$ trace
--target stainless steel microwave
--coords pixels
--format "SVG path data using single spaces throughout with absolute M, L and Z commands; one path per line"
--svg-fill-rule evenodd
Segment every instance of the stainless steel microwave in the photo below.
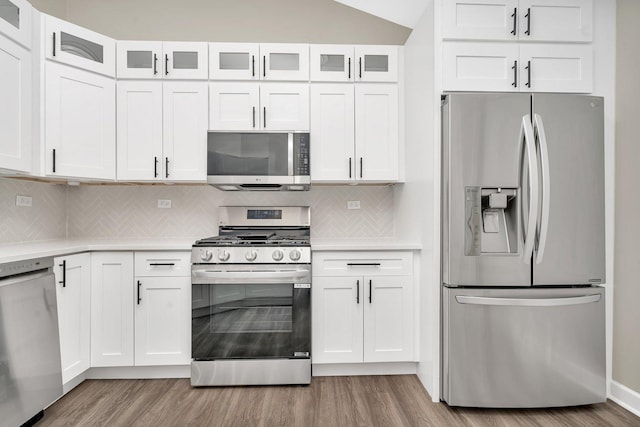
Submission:
M 208 132 L 207 147 L 207 182 L 216 187 L 223 190 L 308 190 L 310 185 L 310 137 L 309 133 L 289 132 L 290 133 Z

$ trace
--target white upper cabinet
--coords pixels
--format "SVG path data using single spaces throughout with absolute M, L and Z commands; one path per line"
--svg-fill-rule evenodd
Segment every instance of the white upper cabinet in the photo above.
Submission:
M 317 83 L 311 85 L 311 170 L 313 182 L 396 182 L 399 176 L 399 112 L 398 87 L 394 84 L 369 84 L 349 85 Z
M 442 3 L 442 33 L 444 39 L 472 39 L 495 40 L 518 40 L 518 0 L 449 0 Z
M 164 162 L 163 169 L 165 181 L 171 181 L 206 182 L 206 168 L 208 109 L 208 87 L 206 82 L 163 82 L 163 150 Z
M 131 79 L 195 79 L 206 80 L 208 76 L 208 48 L 207 43 L 193 42 L 161 42 L 129 41 L 117 41 L 117 77 Z
M 556 92 L 579 93 L 588 93 L 592 91 L 593 83 L 593 50 L 591 45 L 577 44 L 525 43 L 527 44 L 444 42 L 443 47 L 443 90 L 448 91 Z
M 520 91 L 590 93 L 593 89 L 593 48 L 589 45 L 543 44 L 528 44 L 520 46 L 520 70 L 521 82 Z
M 520 0 L 520 40 L 543 41 L 561 41 L 590 42 L 593 38 L 593 0 Z
M 313 182 L 351 180 L 355 178 L 354 160 L 355 156 L 355 114 L 354 85 L 334 84 L 326 84 L 320 83 L 311 85 L 311 127 L 310 131 L 311 143 L 311 177 Z
M 45 174 L 49 176 L 111 180 L 115 178 L 116 123 L 115 118 L 115 81 L 110 78 L 53 62 L 46 62 L 45 67 L 46 80 L 45 101 Z
M 356 179 L 366 181 L 392 182 L 398 180 L 399 123 L 399 111 L 398 88 L 395 84 L 378 85 L 371 84 L 367 85 L 355 85 L 355 139 L 356 143 L 355 148 L 356 155 L 354 172 Z
M 98 73 L 113 77 L 115 76 L 115 40 L 100 34 L 62 20 L 46 15 L 44 37 L 46 57 L 49 59 Z
M 507 40 L 582 42 L 593 41 L 593 0 L 451 0 L 443 2 L 442 15 L 442 33 L 444 39 Z
M 171 79 L 191 79 L 206 80 L 208 77 L 208 45 L 204 42 L 163 42 L 163 58 L 164 78 Z
M 309 85 L 305 83 L 266 83 L 260 85 L 261 119 L 260 121 L 262 130 L 277 131 L 309 131 Z
M 260 103 L 260 87 L 259 83 L 227 82 L 209 84 L 209 129 L 214 130 L 255 130 L 260 129 L 259 113 Z
M 32 5 L 26 0 L 0 0 L 0 33 L 29 49 L 31 48 L 32 32 Z
M 2 76 L 0 83 L 0 169 L 22 172 L 31 172 L 32 104 L 32 81 L 31 54 L 28 50 L 14 42 L 0 35 L 0 68 Z
M 459 42 L 444 42 L 443 47 L 443 90 L 448 91 L 519 91 L 520 82 L 518 80 L 519 74 L 519 45 L 511 43 L 481 43 Z
M 354 47 L 351 45 L 310 45 L 310 80 L 314 82 L 350 82 L 354 81 Z
M 285 81 L 309 81 L 309 44 L 260 44 L 261 66 L 261 71 L 260 75 L 262 80 Z
M 136 41 L 117 41 L 117 76 L 120 80 L 121 78 L 144 79 L 161 78 L 163 74 L 162 42 Z
M 206 150 L 208 93 L 207 82 L 118 81 L 117 94 L 118 169 L 117 180 L 139 181 L 204 182 L 206 178 Z
M 399 46 L 367 45 L 357 45 L 355 48 L 355 58 L 356 64 L 354 64 L 355 81 L 360 82 L 397 82 L 398 78 Z
M 309 85 L 305 83 L 275 83 L 239 82 L 221 82 L 219 83 L 210 83 L 209 112 L 209 130 L 217 130 L 250 131 L 255 130 L 278 131 L 309 131 Z
M 209 78 L 213 80 L 260 80 L 260 62 L 259 44 L 253 43 L 209 43 Z
M 120 81 L 117 85 L 117 176 L 118 180 L 160 180 L 162 176 L 162 123 L 163 118 L 162 109 L 162 83 L 151 81 Z

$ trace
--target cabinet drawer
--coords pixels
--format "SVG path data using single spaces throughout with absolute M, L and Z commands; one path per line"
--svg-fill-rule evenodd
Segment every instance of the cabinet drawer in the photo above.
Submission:
M 171 252 L 160 251 L 156 252 L 135 252 L 135 276 L 190 276 L 190 252 Z
M 412 275 L 413 266 L 412 263 L 412 253 L 404 251 L 390 252 L 366 251 L 368 252 L 323 252 L 313 254 L 312 269 L 314 276 L 353 276 L 376 275 L 384 276 L 395 275 Z

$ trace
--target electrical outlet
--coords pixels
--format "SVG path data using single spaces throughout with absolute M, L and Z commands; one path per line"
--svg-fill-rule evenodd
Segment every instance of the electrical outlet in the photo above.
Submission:
M 360 209 L 360 201 L 348 201 L 347 204 L 347 209 L 351 210 L 356 209 Z
M 16 198 L 16 206 L 28 207 L 32 207 L 32 198 L 31 196 L 27 196 L 17 195 Z
M 163 199 L 158 199 L 157 207 L 160 208 L 171 208 L 171 200 Z

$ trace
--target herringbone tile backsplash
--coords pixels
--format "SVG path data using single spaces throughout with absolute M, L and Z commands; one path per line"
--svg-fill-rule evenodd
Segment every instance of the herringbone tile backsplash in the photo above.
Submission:
M 64 238 L 66 235 L 67 207 L 66 185 L 45 184 L 28 181 L 0 178 L 0 243 L 6 243 Z M 32 196 L 32 207 L 16 207 L 16 195 Z
M 68 189 L 69 238 L 95 238 L 118 237 L 140 238 L 151 237 L 178 237 L 199 238 L 216 234 L 218 225 L 217 208 L 224 205 L 311 205 L 312 237 L 335 238 L 369 238 L 394 237 L 393 190 L 389 187 L 315 186 L 308 192 L 223 192 L 209 186 L 159 186 L 82 186 Z M 170 209 L 157 209 L 157 199 L 169 199 L 173 205 Z M 348 200 L 360 200 L 361 210 L 346 210 Z
M 156 185 L 152 186 L 86 185 L 76 187 L 0 178 L 0 243 L 7 243 L 64 238 L 200 238 L 216 234 L 218 225 L 217 208 L 224 205 L 307 205 L 311 207 L 312 225 L 312 236 L 318 238 L 385 238 L 394 237 L 393 188 L 384 186 L 316 186 L 307 192 L 223 192 L 209 186 Z M 15 206 L 16 195 L 26 195 L 33 197 L 33 206 L 29 208 Z M 169 209 L 157 208 L 157 199 L 170 199 L 173 206 Z M 346 210 L 349 200 L 360 200 L 360 210 Z

